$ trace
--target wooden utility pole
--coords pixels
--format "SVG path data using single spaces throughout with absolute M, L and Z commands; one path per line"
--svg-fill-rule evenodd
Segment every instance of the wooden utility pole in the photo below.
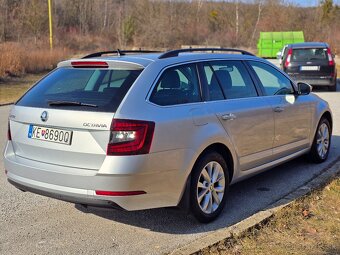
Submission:
M 48 7 L 49 23 L 49 38 L 50 48 L 52 51 L 53 47 L 53 40 L 52 25 L 52 19 L 51 4 L 51 0 L 48 0 Z

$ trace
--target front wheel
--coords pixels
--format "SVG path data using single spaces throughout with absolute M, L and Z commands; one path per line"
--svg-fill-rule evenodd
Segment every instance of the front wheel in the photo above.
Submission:
M 316 163 L 320 163 L 324 162 L 327 158 L 329 153 L 331 142 L 331 129 L 329 121 L 325 118 L 322 118 L 319 123 L 318 126 L 314 139 L 311 150 L 309 154 L 309 158 L 314 162 Z
M 194 167 L 191 180 L 190 193 L 190 198 L 191 210 L 193 214 L 200 222 L 207 223 L 216 219 L 223 209 L 225 205 L 229 182 L 227 165 L 223 157 L 219 153 L 213 152 L 208 152 L 200 158 Z

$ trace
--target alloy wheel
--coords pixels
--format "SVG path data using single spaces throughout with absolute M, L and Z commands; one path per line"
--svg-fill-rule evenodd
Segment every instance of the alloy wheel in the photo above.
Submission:
M 212 161 L 205 165 L 205 166 L 202 170 L 198 179 L 197 186 L 197 201 L 200 208 L 204 213 L 209 214 L 215 212 L 218 208 L 223 198 L 225 191 L 225 177 L 224 172 L 222 167 L 217 161 Z
M 321 159 L 323 159 L 326 157 L 329 147 L 329 137 L 330 139 L 329 129 L 326 123 L 322 123 L 319 128 L 317 134 L 317 141 L 316 139 L 317 147 L 317 152 Z

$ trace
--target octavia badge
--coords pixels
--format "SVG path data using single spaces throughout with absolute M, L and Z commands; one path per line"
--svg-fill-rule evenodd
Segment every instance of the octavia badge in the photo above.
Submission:
M 40 117 L 43 122 L 46 122 L 48 118 L 48 112 L 47 111 L 43 111 Z

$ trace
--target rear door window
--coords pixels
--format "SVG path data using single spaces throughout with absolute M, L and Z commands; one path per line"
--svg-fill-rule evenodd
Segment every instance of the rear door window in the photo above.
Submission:
M 214 61 L 212 62 L 204 63 L 204 70 L 208 87 L 209 95 L 209 100 L 214 101 L 212 100 L 231 99 L 251 97 L 255 97 L 258 95 L 254 85 L 245 67 L 241 61 Z
M 87 69 L 65 68 L 58 68 L 38 83 L 21 98 L 16 104 L 22 106 L 49 108 L 68 109 L 77 110 L 96 111 L 111 112 L 116 111 L 119 105 L 129 89 L 141 72 L 141 70 L 116 70 L 110 69 L 106 70 L 100 69 Z M 72 102 L 73 104 L 64 104 L 61 102 Z M 79 105 L 74 105 L 74 103 L 79 103 Z

